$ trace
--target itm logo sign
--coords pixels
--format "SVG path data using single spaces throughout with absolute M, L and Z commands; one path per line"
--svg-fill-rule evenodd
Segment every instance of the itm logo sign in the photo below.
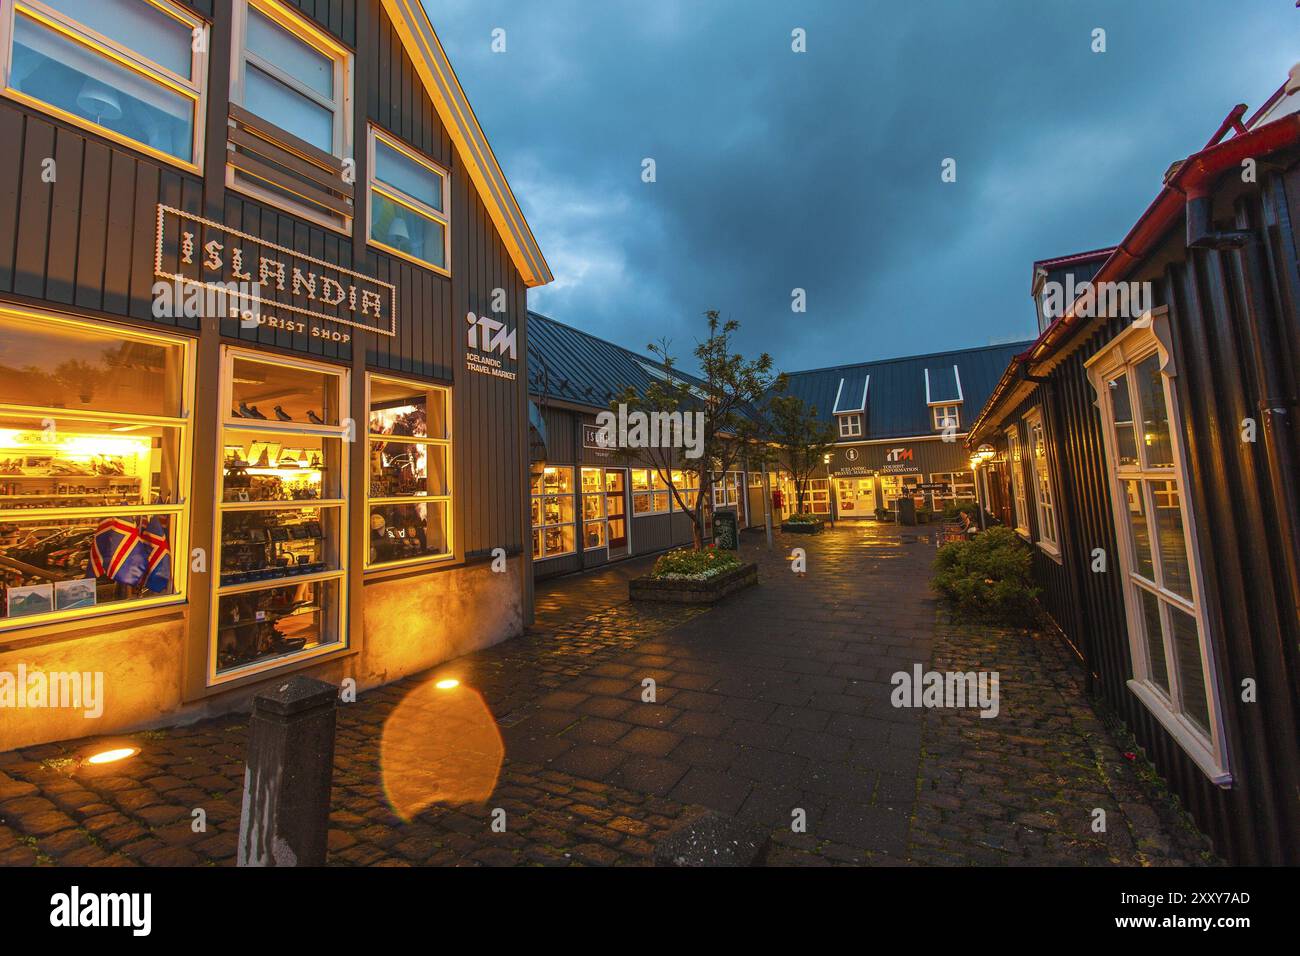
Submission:
M 466 367 L 469 371 L 514 381 L 518 374 L 505 368 L 502 359 L 506 358 L 517 362 L 517 328 L 508 330 L 505 322 L 483 316 L 478 316 L 472 311 L 467 313 L 466 320 L 468 324 L 467 335 Z
M 891 448 L 886 456 L 886 462 L 892 462 L 913 461 L 913 449 L 903 447 Z
M 489 353 L 496 352 L 513 360 L 517 359 L 517 347 L 516 343 L 517 329 L 508 330 L 505 323 L 484 316 L 478 317 L 472 311 L 467 314 L 466 320 L 469 325 L 467 332 L 467 344 L 470 349 L 482 350 Z

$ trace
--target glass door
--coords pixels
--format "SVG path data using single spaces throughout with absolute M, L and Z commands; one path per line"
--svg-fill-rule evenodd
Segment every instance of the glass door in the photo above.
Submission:
M 874 482 L 873 478 L 836 479 L 838 516 L 842 518 L 863 518 L 874 517 L 876 508 Z
M 605 503 L 605 510 L 608 528 L 607 532 L 608 552 L 610 558 L 625 557 L 629 552 L 629 545 L 626 515 L 626 470 L 606 469 L 604 475 L 606 496 Z

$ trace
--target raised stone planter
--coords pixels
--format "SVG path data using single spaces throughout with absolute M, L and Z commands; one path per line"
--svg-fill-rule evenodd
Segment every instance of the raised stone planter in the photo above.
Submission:
M 629 580 L 629 595 L 631 599 L 686 604 L 712 604 L 733 593 L 757 583 L 757 564 L 750 563 L 706 580 L 672 579 L 658 579 L 647 576 Z
M 819 533 L 825 528 L 825 521 L 818 521 L 811 523 L 789 523 L 783 522 L 781 525 L 781 531 L 785 533 L 804 534 L 815 534 Z

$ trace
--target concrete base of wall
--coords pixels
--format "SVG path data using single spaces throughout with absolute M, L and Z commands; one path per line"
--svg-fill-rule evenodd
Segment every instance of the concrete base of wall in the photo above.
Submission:
M 182 700 L 188 608 L 164 608 L 154 617 L 116 628 L 112 617 L 49 641 L 0 651 L 0 676 L 79 674 L 103 688 L 96 714 L 87 712 L 84 700 L 71 707 L 3 707 L 0 711 L 0 751 L 54 741 L 118 734 L 192 722 L 225 713 L 247 711 L 264 681 L 195 701 Z M 432 573 L 425 572 L 374 581 L 365 587 L 364 634 L 352 643 L 360 652 L 317 664 L 269 672 L 266 682 L 290 672 L 305 674 L 336 685 L 351 676 L 360 691 L 400 679 L 459 656 L 516 637 L 524 631 L 521 575 L 532 571 L 527 555 L 510 560 L 503 572 L 493 572 L 488 562 Z

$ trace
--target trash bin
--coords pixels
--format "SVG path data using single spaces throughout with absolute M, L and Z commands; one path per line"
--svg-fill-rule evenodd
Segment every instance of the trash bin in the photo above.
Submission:
M 916 504 L 914 499 L 910 497 L 904 497 L 899 499 L 895 502 L 898 518 L 898 523 L 902 525 L 915 526 L 917 523 L 916 508 Z

